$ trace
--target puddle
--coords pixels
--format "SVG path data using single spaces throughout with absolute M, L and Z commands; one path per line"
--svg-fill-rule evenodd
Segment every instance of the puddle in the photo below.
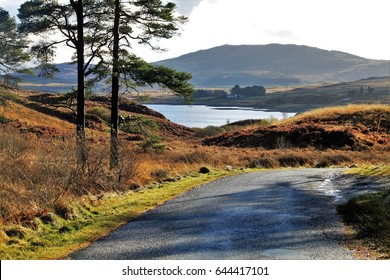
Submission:
M 340 202 L 343 198 L 341 190 L 335 188 L 335 186 L 333 183 L 334 180 L 332 178 L 328 178 L 330 179 L 327 179 L 322 183 L 318 186 L 317 190 L 321 192 L 325 195 L 329 197 L 332 197 L 334 202 Z

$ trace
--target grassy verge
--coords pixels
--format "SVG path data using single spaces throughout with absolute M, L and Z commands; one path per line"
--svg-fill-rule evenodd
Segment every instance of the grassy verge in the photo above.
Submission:
M 351 169 L 346 173 L 350 174 L 354 174 L 362 176 L 378 176 L 385 177 L 390 176 L 390 165 L 374 165 L 376 166 L 370 165 L 363 165 L 363 166 L 356 168 Z
M 51 216 L 49 221 L 38 217 L 28 225 L 5 225 L 0 228 L 0 259 L 60 259 L 65 258 L 71 252 L 85 246 L 116 228 L 163 203 L 194 187 L 224 176 L 242 173 L 242 169 L 235 171 L 213 171 L 207 174 L 200 174 L 186 177 L 176 182 L 170 182 L 120 194 L 108 194 L 102 197 L 88 197 L 72 205 L 72 218 L 66 219 L 60 215 Z
M 372 194 L 368 194 L 351 199 L 345 204 L 338 207 L 338 212 L 343 215 L 344 221 L 356 229 L 358 239 L 363 239 L 366 245 L 378 252 L 382 253 L 384 258 L 390 258 L 390 189 L 384 191 Z M 386 165 L 380 166 L 366 166 L 355 169 L 349 172 L 363 176 L 382 176 L 386 177 L 390 176 L 390 166 Z

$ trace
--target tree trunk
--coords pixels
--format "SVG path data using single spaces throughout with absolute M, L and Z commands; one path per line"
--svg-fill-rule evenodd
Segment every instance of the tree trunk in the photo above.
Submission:
M 85 90 L 84 61 L 84 21 L 83 0 L 80 0 L 76 3 L 71 1 L 72 6 L 76 13 L 77 19 L 77 40 L 76 44 L 77 52 L 77 77 L 78 81 L 77 94 L 77 108 L 76 129 L 76 133 L 77 157 L 79 165 L 85 165 L 87 158 L 86 146 L 85 141 Z
M 111 119 L 111 131 L 110 154 L 110 168 L 113 170 L 118 169 L 119 165 L 119 159 L 118 136 L 118 127 L 119 87 L 119 75 L 120 77 L 119 68 L 119 40 L 120 8 L 120 0 L 115 0 L 115 14 L 113 32 L 113 58 L 112 81 L 112 96 Z

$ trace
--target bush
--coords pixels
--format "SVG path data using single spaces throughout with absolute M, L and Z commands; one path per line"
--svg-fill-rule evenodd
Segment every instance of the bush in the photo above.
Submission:
M 365 195 L 349 200 L 346 204 L 338 206 L 337 209 L 338 213 L 342 215 L 345 222 L 357 229 L 359 238 L 366 238 L 372 241 L 382 251 L 386 253 L 390 253 L 390 204 L 384 200 L 390 195 L 390 190 L 378 193 Z
M 319 160 L 315 167 L 319 168 L 323 168 L 332 166 L 344 164 L 348 163 L 352 163 L 353 161 L 351 157 L 345 154 L 328 154 L 330 155 L 326 155 Z
M 298 154 L 296 154 L 290 153 L 292 154 L 283 155 L 279 156 L 278 159 L 279 165 L 283 167 L 297 167 L 309 165 L 310 167 L 313 163 L 313 160 L 307 157 L 301 155 L 297 153 Z
M 111 115 L 110 110 L 104 107 L 94 107 L 92 108 L 87 110 L 86 112 L 89 114 L 94 115 L 105 121 L 108 125 L 110 123 Z
M 154 178 L 162 181 L 168 178 L 169 176 L 169 171 L 165 169 L 156 169 L 151 172 L 151 174 Z
M 210 161 L 210 157 L 207 153 L 199 151 L 196 151 L 192 152 L 183 154 L 179 154 L 175 156 L 172 157 L 172 161 L 176 163 L 181 162 L 188 163 L 186 164 L 203 163 L 207 163 Z
M 268 168 L 266 169 L 276 168 L 279 166 L 279 162 L 275 159 L 270 157 L 263 157 L 254 160 L 250 162 L 249 167 L 252 168 Z
M 222 127 L 212 126 L 208 126 L 204 128 L 200 128 L 196 130 L 195 135 L 197 137 L 201 138 L 213 136 L 219 134 L 221 134 L 227 131 Z

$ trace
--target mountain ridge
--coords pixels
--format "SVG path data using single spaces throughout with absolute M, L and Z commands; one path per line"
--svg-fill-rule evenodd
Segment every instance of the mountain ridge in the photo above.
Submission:
M 344 52 L 332 50 L 330 51 L 303 45 L 295 45 L 270 44 L 266 45 L 224 45 L 183 55 L 175 58 L 159 61 L 154 63 L 171 67 L 177 70 L 193 73 L 193 83 L 197 86 L 209 87 L 230 86 L 235 84 L 246 85 L 260 84 L 265 86 L 296 85 L 311 83 L 340 82 L 356 80 L 376 76 L 384 76 L 389 74 L 389 65 L 390 61 L 369 59 Z
M 333 50 L 324 50 L 319 48 L 300 45 L 267 44 L 269 45 L 224 45 L 193 52 L 169 59 L 158 61 L 152 64 L 168 66 L 177 70 L 191 73 L 193 77 L 191 81 L 196 88 L 230 88 L 237 84 L 241 86 L 247 86 L 260 85 L 268 87 L 277 86 L 291 86 L 335 82 L 348 82 L 373 77 L 388 76 L 390 71 L 390 61 L 369 59 L 344 52 Z M 76 86 L 77 76 L 76 65 L 71 63 L 62 63 L 57 65 L 61 72 L 51 79 L 23 74 L 16 75 L 24 80 L 21 84 L 21 88 L 57 92 L 64 92 Z M 104 84 L 98 86 L 99 91 L 104 90 Z

